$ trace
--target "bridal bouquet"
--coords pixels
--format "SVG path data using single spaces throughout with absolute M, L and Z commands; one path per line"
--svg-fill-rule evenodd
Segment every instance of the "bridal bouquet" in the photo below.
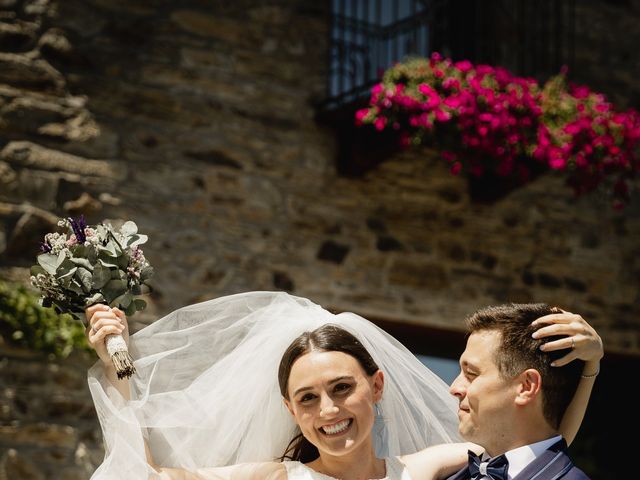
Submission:
M 84 309 L 98 302 L 121 309 L 129 316 L 146 307 L 146 301 L 136 297 L 148 288 L 147 282 L 153 273 L 153 268 L 148 263 L 140 246 L 146 242 L 149 237 L 139 234 L 135 222 L 127 221 L 117 232 L 108 222 L 87 227 L 83 216 L 77 220 L 70 218 L 60 220 L 57 225 L 67 230 L 63 233 L 55 232 L 47 233 L 41 246 L 42 252 L 37 258 L 37 264 L 31 268 L 31 283 L 41 291 L 42 306 L 53 307 L 59 313 L 68 313 L 77 319 L 84 319 Z M 122 335 L 107 335 L 105 342 L 119 378 L 131 376 L 136 371 Z

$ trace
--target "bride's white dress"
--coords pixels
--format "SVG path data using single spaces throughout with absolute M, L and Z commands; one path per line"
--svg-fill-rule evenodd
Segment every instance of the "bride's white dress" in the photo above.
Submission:
M 107 380 L 99 361 L 89 372 L 89 385 L 104 436 L 105 458 L 91 479 L 154 479 L 153 470 L 147 465 L 144 446 L 146 440 L 158 465 L 180 468 L 190 471 L 239 463 L 272 461 L 281 457 L 290 441 L 299 431 L 283 404 L 277 378 L 280 358 L 290 343 L 302 333 L 328 323 L 337 324 L 357 337 L 385 374 L 385 388 L 373 432 L 374 448 L 380 458 L 412 453 L 431 445 L 459 440 L 457 428 L 457 402 L 448 392 L 448 386 L 399 342 L 367 320 L 352 313 L 333 314 L 309 300 L 279 292 L 249 292 L 215 299 L 176 310 L 133 335 L 129 347 L 137 372 L 130 380 L 131 400 L 126 402 Z
M 287 473 L 288 480 L 337 480 L 332 477 L 319 473 L 307 467 L 302 463 L 295 461 L 285 461 L 284 463 Z M 386 471 L 386 476 L 379 480 L 411 480 L 408 471 L 403 463 L 396 457 L 389 457 L 385 459 Z

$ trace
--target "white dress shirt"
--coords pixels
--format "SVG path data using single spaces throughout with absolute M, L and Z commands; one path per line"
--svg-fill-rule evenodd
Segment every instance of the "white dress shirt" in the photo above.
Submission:
M 511 480 L 521 472 L 525 467 L 546 450 L 562 438 L 559 434 L 548 439 L 528 445 L 523 446 L 506 452 L 505 455 L 509 463 L 508 468 L 508 478 Z M 482 461 L 489 460 L 489 458 L 486 454 L 483 454 Z

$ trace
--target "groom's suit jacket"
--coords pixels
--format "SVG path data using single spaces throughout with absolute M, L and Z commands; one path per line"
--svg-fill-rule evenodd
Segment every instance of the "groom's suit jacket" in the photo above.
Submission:
M 573 464 L 568 455 L 566 442 L 562 439 L 555 443 L 523 469 L 513 480 L 554 480 L 558 479 L 567 480 L 589 480 L 588 476 Z M 448 478 L 448 480 L 466 480 L 470 479 L 470 475 L 466 466 L 465 468 Z

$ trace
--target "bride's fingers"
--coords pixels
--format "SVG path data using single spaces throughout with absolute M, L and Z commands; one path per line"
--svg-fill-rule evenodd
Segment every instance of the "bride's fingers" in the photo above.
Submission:
M 108 318 L 104 318 L 99 320 L 98 320 L 93 324 L 91 329 L 95 332 L 102 328 L 113 327 L 120 329 L 120 328 L 125 329 L 118 319 Z
M 89 321 L 88 326 L 89 331 L 97 329 L 96 324 L 103 320 L 111 320 L 119 322 L 118 317 L 110 310 L 105 311 L 103 310 L 99 310 L 92 315 Z
M 532 326 L 538 329 L 532 334 L 533 338 L 542 338 L 550 336 L 563 335 L 572 335 L 583 334 L 591 328 L 583 318 L 579 315 L 569 313 L 565 313 L 560 316 L 550 315 L 540 318 L 532 322 Z
M 107 311 L 111 308 L 109 306 L 102 304 L 95 304 L 85 309 L 85 316 L 88 322 L 90 320 L 93 315 L 97 312 L 103 311 Z
M 579 346 L 580 338 L 576 335 L 574 336 L 567 336 L 556 340 L 544 342 L 540 347 L 541 350 L 545 351 L 570 350 L 574 350 Z
M 124 331 L 124 327 L 117 321 L 112 321 L 115 323 L 106 324 L 102 324 L 97 328 L 90 330 L 88 338 L 90 343 L 94 345 L 102 341 L 107 335 L 116 334 L 120 334 Z
M 563 350 L 569 351 L 564 356 L 554 361 L 551 365 L 558 366 L 564 365 L 575 359 L 580 359 L 586 361 L 596 361 L 604 356 L 602 340 L 592 328 L 589 328 L 580 333 L 573 335 L 569 335 L 543 343 L 540 347 L 541 350 L 547 352 Z
M 532 325 L 544 324 L 559 323 L 567 323 L 571 322 L 575 314 L 568 312 L 563 312 L 559 313 L 554 313 L 543 316 L 538 318 L 532 322 Z
M 112 309 L 116 316 L 128 332 L 128 321 L 126 315 L 123 311 L 116 307 Z

